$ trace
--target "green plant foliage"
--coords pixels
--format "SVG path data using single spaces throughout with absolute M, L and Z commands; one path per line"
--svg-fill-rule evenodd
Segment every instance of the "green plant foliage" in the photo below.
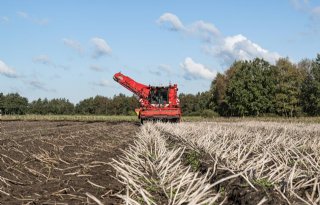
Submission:
M 255 181 L 255 185 L 256 184 L 264 188 L 273 188 L 273 186 L 274 186 L 272 182 L 271 182 L 266 179 L 259 179 Z
M 183 93 L 179 95 L 181 110 L 182 108 L 183 115 L 192 116 L 200 116 L 204 109 L 209 109 L 213 110 L 213 106 L 214 105 L 210 104 L 210 94 L 207 90 L 207 92 L 197 93 L 196 95 L 190 94 L 183 94 Z
M 238 67 L 237 68 L 233 75 L 230 78 L 226 93 L 227 94 L 226 99 L 229 105 L 231 115 L 240 116 L 244 116 L 251 115 L 258 116 L 262 113 L 266 113 L 270 109 L 271 103 L 271 98 L 272 90 L 269 88 L 273 87 L 273 81 L 269 78 L 271 78 L 271 74 L 274 69 L 269 63 L 261 59 L 256 59 L 252 61 L 239 62 L 234 65 Z
M 223 74 L 218 73 L 211 86 L 208 105 L 213 105 L 213 110 L 224 116 L 268 116 L 275 115 L 288 117 L 303 116 L 309 115 L 312 116 L 320 115 L 320 53 L 315 60 L 304 59 L 300 63 L 296 64 L 290 62 L 288 58 L 280 58 L 274 66 L 264 60 L 256 58 L 250 61 L 237 61 Z
M 301 97 L 302 101 L 303 110 L 309 115 L 314 116 L 319 116 L 320 114 L 320 54 L 318 54 L 316 60 L 311 63 L 311 65 L 307 71 L 307 76 L 302 85 Z
M 277 68 L 276 73 L 276 80 L 277 84 L 275 90 L 275 96 L 274 101 L 275 111 L 278 115 L 285 116 L 294 117 L 292 116 L 297 116 L 301 113 L 302 109 L 300 101 L 300 97 L 301 87 L 302 83 L 305 78 L 305 72 L 304 72 L 286 58 L 287 59 L 279 59 L 276 64 Z
M 201 163 L 200 162 L 200 154 L 194 150 L 193 150 L 189 152 L 188 151 L 186 155 L 186 159 L 188 163 L 188 165 L 189 163 L 193 171 L 197 171 L 199 168 Z
M 218 117 L 219 115 L 219 114 L 210 109 L 206 109 L 202 111 L 201 116 L 205 118 L 209 118 Z
M 5 95 L 2 93 L 0 93 L 0 112 L 1 114 L 16 115 L 26 114 L 26 113 L 28 110 L 28 99 L 19 95 L 18 93 L 10 93 L 6 95 Z
M 5 95 L 2 93 L 0 93 L 0 115 L 19 115 L 24 114 L 47 115 L 72 115 L 76 114 L 81 115 L 126 115 L 135 116 L 134 108 L 140 107 L 138 101 L 134 96 L 130 97 L 120 94 L 110 98 L 99 96 L 88 98 L 81 101 L 75 105 L 68 100 L 69 99 L 61 98 L 57 99 L 57 98 L 49 100 L 46 98 L 41 100 L 40 98 L 29 103 L 26 97 L 21 97 L 18 93 Z

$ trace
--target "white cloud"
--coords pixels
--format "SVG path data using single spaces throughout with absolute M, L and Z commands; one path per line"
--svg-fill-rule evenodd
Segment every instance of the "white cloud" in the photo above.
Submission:
M 18 11 L 17 13 L 20 17 L 25 18 L 29 18 L 29 16 L 26 12 Z
M 311 11 L 311 15 L 313 19 L 320 19 L 320 6 L 316 7 L 314 7 Z
M 93 83 L 94 85 L 102 87 L 110 87 L 111 85 L 110 81 L 109 81 L 105 79 L 101 80 L 101 81 L 97 83 Z
M 42 19 L 34 19 L 34 21 L 36 24 L 43 25 L 47 25 L 49 22 L 49 20 L 44 18 Z
M 198 21 L 194 23 L 189 27 L 187 28 L 187 32 L 189 32 L 198 35 L 204 39 L 206 40 L 210 40 L 219 36 L 220 34 L 219 28 L 218 30 L 216 27 L 216 26 L 210 23 L 202 21 Z
M 35 89 L 36 89 L 48 92 L 54 92 L 57 90 L 53 89 L 50 89 L 46 87 L 45 83 L 41 82 L 37 80 L 31 80 L 33 81 L 29 81 L 28 84 L 34 88 Z
M 38 81 L 32 80 L 34 81 L 30 81 L 29 84 L 33 87 L 40 90 L 44 90 L 47 91 L 47 90 L 44 85 L 44 83 Z
M 277 52 L 271 52 L 257 44 L 251 41 L 244 36 L 240 34 L 232 36 L 224 36 L 220 31 L 214 24 L 202 21 L 197 21 L 189 25 L 185 26 L 176 15 L 166 13 L 161 16 L 157 21 L 161 24 L 166 23 L 170 23 L 171 27 L 177 29 L 171 29 L 185 34 L 192 35 L 203 40 L 205 44 L 203 46 L 207 52 L 209 54 L 218 59 L 223 65 L 228 66 L 236 60 L 250 60 L 257 57 L 262 58 L 272 63 L 274 63 L 277 59 L 281 57 Z
M 7 65 L 2 61 L 0 59 L 0 74 L 1 74 L 7 77 L 12 78 L 17 78 L 18 76 L 15 70 Z
M 275 63 L 277 59 L 281 57 L 278 53 L 274 52 L 269 52 L 268 50 L 264 49 L 260 46 L 258 44 L 254 43 L 241 34 L 240 34 L 233 36 L 225 37 L 222 42 L 216 45 L 214 45 L 210 48 L 208 48 L 208 51 L 218 58 L 222 60 L 226 65 L 230 65 L 231 64 L 236 60 L 250 60 L 257 57 L 262 58 L 272 63 Z
M 56 68 L 68 69 L 68 66 L 56 64 L 55 62 L 51 61 L 51 59 L 46 55 L 40 55 L 33 58 L 33 60 L 34 63 L 42 64 L 48 66 L 50 66 Z
M 34 63 L 38 63 L 42 64 L 47 65 L 55 66 L 53 62 L 51 61 L 47 55 L 40 55 L 35 57 L 34 56 L 33 61 Z
M 90 69 L 97 72 L 100 72 L 104 71 L 104 68 L 98 65 L 92 65 L 91 64 Z
M 308 8 L 309 4 L 309 0 L 290 0 L 291 3 L 295 9 L 300 10 L 306 10 Z
M 319 33 L 319 29 L 320 17 L 320 7 L 319 5 L 315 6 L 313 6 L 310 4 L 310 0 L 290 0 L 291 3 L 295 9 L 308 15 L 310 20 L 311 20 L 309 29 L 311 29 L 311 31 L 309 32 L 300 32 L 304 34 L 313 33 Z
M 64 44 L 65 45 L 73 49 L 79 53 L 80 54 L 81 54 L 85 51 L 84 50 L 79 42 L 76 41 L 71 39 L 64 38 L 63 40 L 62 38 L 62 40 Z
M 98 58 L 102 56 L 109 55 L 111 55 L 112 51 L 111 47 L 110 47 L 104 39 L 95 37 L 91 39 L 91 43 L 93 44 L 94 48 L 93 58 Z
M 5 16 L 3 16 L 0 18 L 0 22 L 3 23 L 8 23 L 9 22 L 9 18 Z
M 180 20 L 177 16 L 171 13 L 165 13 L 157 19 L 157 23 L 161 26 L 173 31 L 181 31 L 186 34 L 199 36 L 205 40 L 211 40 L 211 38 L 220 35 L 220 31 L 216 28 L 216 26 L 210 23 L 202 21 L 202 20 L 195 22 L 193 24 L 185 26 Z
M 309 14 L 312 19 L 317 18 L 315 19 L 320 18 L 320 6 L 314 6 L 310 5 L 310 0 L 290 0 L 291 3 L 296 10 Z
M 216 72 L 211 70 L 203 65 L 199 63 L 194 62 L 190 57 L 187 57 L 184 62 L 180 64 L 180 66 L 186 73 L 185 78 L 188 79 L 197 79 L 199 78 L 211 80 L 216 76 Z
M 158 67 L 159 72 L 166 74 L 168 77 L 171 73 L 172 75 L 172 69 L 170 65 L 164 64 L 160 64 Z
M 171 30 L 182 30 L 184 29 L 184 25 L 181 22 L 179 18 L 175 15 L 171 13 L 165 13 L 161 16 L 160 16 L 158 20 L 157 19 L 158 24 L 162 25 Z
M 164 76 L 168 77 L 173 74 L 171 66 L 166 64 L 162 64 L 158 65 L 158 66 L 151 69 L 149 69 L 149 72 L 154 75 L 159 76 Z
M 44 18 L 36 18 L 32 16 L 25 12 L 19 11 L 18 10 L 17 15 L 20 16 L 22 18 L 27 20 L 33 23 L 40 25 L 47 25 L 48 23 L 48 19 Z

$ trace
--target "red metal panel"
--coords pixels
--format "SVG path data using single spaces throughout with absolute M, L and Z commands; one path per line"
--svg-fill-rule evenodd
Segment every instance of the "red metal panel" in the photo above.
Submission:
M 181 112 L 180 108 L 166 108 L 162 109 L 145 109 L 140 111 L 140 118 L 144 119 L 145 118 L 180 118 L 181 116 Z
M 167 86 L 162 88 L 168 88 L 168 100 L 169 105 L 163 104 L 158 104 L 154 105 L 149 102 L 149 97 L 151 88 L 155 89 L 161 88 L 155 86 L 147 86 L 143 84 L 139 83 L 135 81 L 129 77 L 124 75 L 119 72 L 114 75 L 114 80 L 132 92 L 139 96 L 140 109 L 134 109 L 141 119 L 181 119 L 181 111 L 177 94 L 178 89 L 176 84 Z

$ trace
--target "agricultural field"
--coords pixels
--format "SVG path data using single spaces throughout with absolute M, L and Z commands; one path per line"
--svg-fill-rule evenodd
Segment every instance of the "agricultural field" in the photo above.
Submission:
M 95 204 L 93 199 L 98 198 L 103 204 L 117 204 L 121 203 L 120 199 L 110 196 L 124 189 L 122 184 L 114 178 L 116 174 L 114 170 L 109 163 L 121 153 L 120 149 L 124 148 L 134 140 L 135 133 L 139 130 L 139 124 L 124 122 L 83 122 L 61 121 L 54 122 L 46 121 L 0 121 L 0 204 Z
M 124 151 L 123 156 L 113 162 L 113 166 L 117 171 L 117 176 L 126 187 L 126 193 L 119 196 L 128 204 L 257 204 L 320 204 L 320 124 L 261 122 L 245 121 L 243 122 L 200 122 L 173 124 L 158 123 L 154 124 L 144 124 L 137 136 L 137 140 Z
M 88 122 L 138 122 L 138 120 L 136 116 L 123 116 L 119 115 L 115 116 L 95 115 L 5 115 L 1 116 L 0 114 L 0 121 L 67 121 Z
M 320 203 L 320 125 L 310 121 L 306 123 L 296 122 L 272 122 L 248 120 L 220 120 L 216 122 L 184 122 L 176 124 L 164 123 L 147 123 L 141 125 L 135 121 L 120 122 L 68 121 L 0 121 L 0 204 L 164 204 L 235 204 L 306 204 L 315 205 Z

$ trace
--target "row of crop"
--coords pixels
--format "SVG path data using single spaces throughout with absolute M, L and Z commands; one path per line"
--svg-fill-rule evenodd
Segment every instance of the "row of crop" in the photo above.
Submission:
M 124 151 L 122 156 L 112 162 L 113 167 L 117 170 L 117 177 L 126 187 L 126 193 L 116 195 L 123 199 L 126 204 L 169 204 L 173 205 L 177 204 L 211 204 L 218 200 L 219 194 L 214 193 L 213 185 L 209 183 L 210 176 L 209 171 L 203 175 L 197 172 L 193 172 L 190 166 L 184 166 L 182 162 L 182 156 L 184 152 L 184 148 L 177 148 L 169 149 L 166 141 L 159 131 L 154 128 L 153 124 L 146 124 L 141 127 L 141 131 L 137 135 L 137 139 L 134 144 L 130 146 Z
M 193 123 L 167 124 L 159 123 L 155 125 L 158 130 L 185 145 L 190 149 L 194 150 L 202 156 L 210 156 L 205 159 L 207 164 L 214 170 L 214 174 L 223 171 L 228 174 L 212 183 L 214 186 L 237 177 L 241 177 L 252 189 L 257 190 L 259 187 L 264 186 L 277 192 L 289 204 L 297 202 L 314 205 L 320 203 L 320 144 L 319 140 L 320 132 L 320 126 L 316 124 L 303 125 L 305 124 L 243 122 L 236 123 Z

